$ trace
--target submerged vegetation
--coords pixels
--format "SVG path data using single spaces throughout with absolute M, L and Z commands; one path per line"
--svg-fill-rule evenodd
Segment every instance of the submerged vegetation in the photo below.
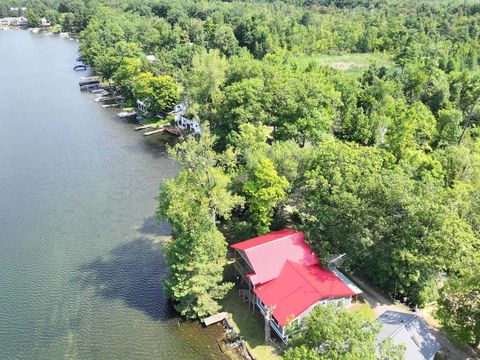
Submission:
M 170 152 L 184 166 L 178 176 L 162 185 L 158 214 L 171 222 L 173 238 L 166 253 L 171 272 L 166 289 L 182 314 L 189 317 L 203 316 L 219 310 L 219 301 L 231 285 L 221 283 L 227 244 L 218 224 L 241 240 L 289 224 L 306 232 L 309 243 L 322 257 L 346 252 L 345 269 L 361 271 L 386 292 L 407 297 L 420 306 L 439 299 L 438 317 L 449 331 L 466 343 L 478 343 L 480 289 L 470 274 L 479 274 L 480 232 L 480 157 L 479 108 L 480 3 L 474 1 L 302 0 L 266 1 L 121 0 L 32 1 L 12 1 L 0 6 L 0 16 L 7 15 L 9 5 L 28 5 L 31 16 L 44 16 L 67 31 L 80 32 L 82 58 L 104 79 L 114 82 L 127 97 L 148 99 L 156 111 L 166 111 L 182 98 L 188 106 L 188 114 L 204 121 L 203 134 L 189 139 Z M 157 60 L 146 61 L 151 53 Z

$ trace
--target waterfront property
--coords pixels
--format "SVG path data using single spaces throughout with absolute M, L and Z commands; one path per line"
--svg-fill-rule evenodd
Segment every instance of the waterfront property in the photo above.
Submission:
M 440 344 L 436 339 L 429 331 L 427 327 L 419 317 L 414 314 L 391 311 L 386 311 L 376 319 L 382 323 L 382 328 L 377 338 L 377 342 L 380 343 L 390 337 L 395 344 L 403 344 L 407 347 L 405 355 L 408 360 L 433 360 L 436 354 L 440 349 Z
M 179 129 L 186 130 L 193 132 L 193 133 L 198 134 L 201 132 L 201 125 L 199 120 L 194 119 L 190 119 L 184 116 L 186 111 L 187 107 L 185 103 L 181 103 L 176 106 L 174 110 L 175 115 L 174 118 L 176 125 Z
M 28 19 L 24 17 L 6 17 L 8 18 L 4 18 L 0 19 L 0 25 L 3 26 L 27 26 L 28 24 Z
M 175 115 L 175 122 L 178 128 L 182 129 L 183 130 L 187 130 L 197 134 L 201 132 L 200 122 L 198 120 L 194 119 L 189 119 L 181 115 L 176 114 L 178 115 Z
M 47 27 L 51 26 L 51 24 L 44 16 L 42 19 L 41 17 L 40 24 L 41 22 L 41 27 Z
M 282 340 L 286 343 L 288 339 L 285 329 L 288 322 L 293 321 L 300 322 L 315 306 L 332 304 L 345 307 L 350 305 L 353 299 L 362 292 L 358 287 L 336 268 L 323 268 L 317 256 L 305 241 L 303 232 L 285 229 L 251 239 L 231 246 L 235 251 L 235 266 L 241 285 L 245 289 L 241 292 L 247 298 L 253 307 L 257 307 L 266 318 L 270 325 Z

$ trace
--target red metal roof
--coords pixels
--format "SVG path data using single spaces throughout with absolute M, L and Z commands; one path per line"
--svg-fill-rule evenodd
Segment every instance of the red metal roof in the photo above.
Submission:
M 300 264 L 304 266 L 311 266 L 319 262 L 317 257 L 305 241 L 303 232 L 299 232 L 289 229 L 284 229 L 279 231 L 274 232 L 251 239 L 231 246 L 233 248 L 243 252 L 255 272 L 249 276 L 254 285 L 262 284 L 278 277 L 284 266 L 286 261 L 289 260 Z
M 331 271 L 323 268 L 319 265 L 319 260 L 305 241 L 303 232 L 297 232 L 288 228 L 251 239 L 231 246 L 242 254 L 253 268 L 254 273 L 248 275 L 255 287 L 254 291 L 266 306 L 274 306 L 273 315 L 280 325 L 284 326 L 290 317 L 297 317 L 310 307 L 319 301 L 326 298 L 351 296 L 357 293 L 353 290 Z
M 320 300 L 335 297 L 353 296 L 356 293 L 352 290 L 330 271 L 322 268 L 317 265 L 306 267 L 288 260 L 284 266 L 279 277 L 254 289 L 255 293 L 266 306 L 274 306 L 273 315 L 281 326 L 285 326 L 289 318 L 296 318 L 309 308 Z

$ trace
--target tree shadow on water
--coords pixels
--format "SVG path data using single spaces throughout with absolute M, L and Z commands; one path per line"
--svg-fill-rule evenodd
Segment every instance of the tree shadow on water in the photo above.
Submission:
M 142 225 L 136 228 L 136 231 L 141 234 L 147 236 L 154 236 L 164 238 L 170 236 L 170 225 L 166 222 L 159 222 L 156 217 L 152 216 L 153 217 L 144 218 Z
M 127 306 L 141 311 L 154 320 L 167 320 L 175 315 L 173 308 L 163 293 L 163 284 L 164 278 L 167 273 L 167 266 L 161 250 L 161 244 L 156 244 L 144 239 L 136 239 L 128 243 L 123 244 L 112 250 L 109 257 L 97 259 L 80 267 L 80 281 L 85 288 L 93 288 L 95 294 L 107 300 L 122 300 Z

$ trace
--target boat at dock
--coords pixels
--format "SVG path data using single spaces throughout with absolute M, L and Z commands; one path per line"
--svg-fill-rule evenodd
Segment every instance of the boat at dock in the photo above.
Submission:
M 115 100 L 115 97 L 107 96 L 100 96 L 96 98 L 95 97 L 94 102 L 104 102 L 108 101 Z
M 100 78 L 97 76 L 93 76 L 91 77 L 81 77 L 78 82 L 79 85 L 81 90 L 89 89 L 93 87 L 98 87 L 100 84 Z
M 98 87 L 92 90 L 90 90 L 91 93 L 99 95 L 104 95 L 108 94 L 108 91 L 102 88 L 98 88 Z
M 112 108 L 121 107 L 121 104 L 117 104 L 119 103 L 115 104 L 111 104 L 103 105 L 101 106 L 105 109 Z
M 131 117 L 136 115 L 136 112 L 123 111 L 123 112 L 118 113 L 117 116 L 121 118 L 126 118 Z
M 74 71 L 84 71 L 88 69 L 88 66 L 84 64 L 77 64 L 79 65 L 75 65 L 73 68 Z

